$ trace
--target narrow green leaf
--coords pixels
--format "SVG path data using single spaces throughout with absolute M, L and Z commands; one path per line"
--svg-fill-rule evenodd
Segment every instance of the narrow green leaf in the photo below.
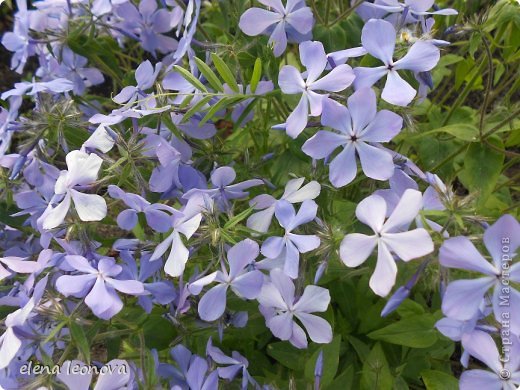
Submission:
M 251 93 L 255 93 L 262 74 L 262 62 L 260 58 L 257 58 L 254 65 L 252 76 L 250 82 Z
M 229 68 L 223 60 L 214 53 L 212 53 L 211 56 L 214 65 L 221 77 L 234 92 L 239 93 L 239 88 L 234 76 Z
M 184 123 L 188 121 L 192 116 L 201 111 L 202 107 L 208 103 L 214 97 L 212 96 L 205 96 L 190 108 L 183 116 L 181 124 L 182 123 Z
M 194 76 L 188 71 L 185 69 L 175 64 L 174 68 L 182 77 L 196 88 L 201 91 L 204 92 L 208 92 L 207 88 Z
M 200 59 L 196 57 L 195 56 L 195 61 L 199 70 L 202 74 L 207 80 L 212 87 L 214 89 L 219 92 L 223 92 L 224 90 L 223 86 L 221 82 L 216 75 L 210 68 L 209 66 Z
M 88 342 L 86 336 L 82 327 L 75 322 L 71 321 L 69 325 L 69 329 L 72 337 L 81 354 L 82 354 L 85 361 L 88 365 L 90 362 L 90 350 Z
M 198 126 L 200 127 L 213 117 L 217 112 L 235 103 L 244 99 L 244 97 L 240 96 L 230 96 L 228 97 L 224 97 L 218 101 L 215 105 L 213 105 L 204 117 L 203 117 Z
M 254 211 L 254 210 L 253 206 L 249 208 L 236 215 L 232 218 L 227 221 L 224 226 L 224 229 L 229 229 L 233 227 L 240 222 L 246 218 Z

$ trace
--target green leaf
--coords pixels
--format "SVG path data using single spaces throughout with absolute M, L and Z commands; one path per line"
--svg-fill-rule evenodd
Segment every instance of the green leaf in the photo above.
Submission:
M 394 344 L 406 346 L 414 348 L 425 348 L 434 344 L 438 338 L 434 325 L 436 321 L 434 317 L 428 313 L 424 315 L 415 315 L 407 317 L 383 328 L 375 331 L 368 334 L 369 337 L 375 340 L 379 340 Z
M 204 92 L 208 92 L 207 88 L 194 76 L 188 71 L 185 69 L 175 64 L 174 68 L 182 77 L 196 88 L 201 91 Z
M 176 331 L 174 326 L 160 314 L 151 314 L 146 320 L 143 325 L 143 329 L 146 347 L 152 349 L 154 348 L 160 350 L 166 349 L 176 336 Z
M 399 316 L 403 318 L 408 317 L 415 315 L 420 315 L 424 313 L 424 308 L 418 303 L 409 299 L 405 299 L 397 309 L 396 311 L 399 315 Z
M 11 227 L 21 229 L 23 228 L 23 224 L 27 218 L 25 216 L 13 217 L 11 215 L 21 211 L 13 206 L 11 207 L 4 203 L 0 203 L 0 222 Z
M 229 229 L 233 227 L 240 222 L 249 216 L 255 210 L 254 207 L 249 207 L 249 208 L 236 215 L 227 221 L 224 226 L 224 229 Z
M 469 147 L 464 159 L 464 168 L 459 176 L 463 184 L 471 191 L 478 192 L 479 196 L 478 202 L 482 206 L 495 187 L 500 176 L 504 160 L 504 154 L 489 147 L 488 145 L 480 143 L 473 143 Z M 487 140 L 498 148 L 503 149 L 502 141 L 498 138 L 491 137 Z
M 341 338 L 340 334 L 333 339 L 331 343 L 327 344 L 315 351 L 311 357 L 307 362 L 305 366 L 305 376 L 308 381 L 312 382 L 314 379 L 314 372 L 317 358 L 322 350 L 323 352 L 323 370 L 321 380 L 322 386 L 326 386 L 331 383 L 335 376 L 338 369 Z
M 250 88 L 252 93 L 255 93 L 257 87 L 261 77 L 262 73 L 262 62 L 260 58 L 257 58 L 254 65 L 252 76 L 250 82 Z
M 393 378 L 389 368 L 388 363 L 380 343 L 376 343 L 367 358 L 363 365 L 363 371 L 361 377 L 361 389 L 372 390 L 376 389 L 379 390 L 388 390 L 392 389 L 393 382 Z
M 427 390 L 456 390 L 459 388 L 457 379 L 453 376 L 443 372 L 434 370 L 425 370 L 421 372 L 421 376 Z
M 277 342 L 267 345 L 267 351 L 268 355 L 275 359 L 281 364 L 286 367 L 290 369 L 299 371 L 303 369 L 302 361 L 304 356 L 301 351 L 293 346 L 287 342 Z
M 214 65 L 221 77 L 234 92 L 239 93 L 239 88 L 234 76 L 229 68 L 223 60 L 214 53 L 211 53 L 211 57 Z
M 447 133 L 461 140 L 466 141 L 474 142 L 478 141 L 478 129 L 474 126 L 470 124 L 464 124 L 454 124 L 446 126 L 427 132 L 429 134 L 433 133 L 442 132 Z
M 192 116 L 201 111 L 202 107 L 206 105 L 212 98 L 214 97 L 210 95 L 204 97 L 195 104 L 183 115 L 182 122 L 183 123 L 187 122 Z
M 78 349 L 83 356 L 85 362 L 88 364 L 90 363 L 90 349 L 89 344 L 84 331 L 82 327 L 75 322 L 71 321 L 69 324 L 69 328 L 71 336 Z
M 219 92 L 223 92 L 224 90 L 223 86 L 221 82 L 216 75 L 210 68 L 207 64 L 200 59 L 196 57 L 195 56 L 195 61 L 199 70 L 204 76 L 212 87 L 214 89 Z
M 208 120 L 212 119 L 217 112 L 235 103 L 244 99 L 242 96 L 227 96 L 229 97 L 224 97 L 219 100 L 215 105 L 213 105 L 203 118 L 201 120 L 198 125 L 200 127 L 204 125 Z

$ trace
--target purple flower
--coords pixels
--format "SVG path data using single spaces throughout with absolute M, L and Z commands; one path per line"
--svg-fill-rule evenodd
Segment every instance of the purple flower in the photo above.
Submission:
M 310 313 L 326 311 L 330 301 L 330 295 L 328 289 L 312 285 L 306 286 L 302 296 L 298 298 L 295 297 L 295 288 L 292 280 L 280 270 L 274 268 L 270 274 L 271 283 L 265 283 L 258 298 L 260 309 L 266 320 L 266 324 L 273 334 L 282 340 L 288 340 L 291 344 L 300 349 L 307 347 L 307 337 L 301 326 L 294 319 L 298 319 L 305 329 L 312 340 L 317 343 L 329 343 L 332 339 L 332 330 L 330 324 L 325 320 Z
M 112 149 L 115 143 L 114 138 L 117 138 L 113 131 L 107 126 L 100 124 L 96 129 L 90 136 L 83 144 L 81 148 L 81 151 L 87 152 L 95 150 L 99 150 L 103 153 L 106 153 Z
M 368 235 L 356 233 L 345 235 L 340 247 L 340 258 L 349 267 L 356 267 L 365 262 L 377 245 L 378 251 L 376 268 L 370 279 L 369 286 L 377 295 L 386 296 L 394 286 L 397 273 L 397 267 L 391 251 L 404 261 L 409 261 L 423 256 L 432 252 L 434 248 L 433 243 L 427 231 L 422 228 L 407 231 L 410 224 L 417 215 L 422 206 L 422 195 L 419 191 L 408 189 L 404 193 L 391 215 L 385 221 L 387 205 L 384 199 L 377 195 L 371 195 L 360 202 L 356 209 L 356 215 L 359 220 L 370 227 L 374 231 L 375 235 Z
M 188 240 L 193 235 L 200 225 L 202 218 L 202 212 L 205 207 L 206 203 L 203 196 L 198 195 L 190 198 L 180 214 L 174 215 L 171 226 L 173 229 L 172 233 L 162 242 L 155 249 L 149 261 L 153 261 L 158 259 L 171 247 L 164 269 L 166 273 L 174 277 L 180 276 L 184 271 L 186 263 L 189 257 L 189 251 L 184 244 L 181 237 L 181 232 Z
M 23 349 L 24 339 L 20 334 L 29 333 L 30 335 L 30 329 L 26 331 L 26 324 L 34 314 L 33 311 L 39 304 L 44 292 L 48 279 L 47 276 L 39 281 L 34 288 L 32 297 L 25 302 L 24 305 L 15 311 L 7 315 L 4 322 L 6 330 L 0 337 L 0 370 L 8 367 L 11 362 Z
M 299 45 L 300 59 L 302 65 L 306 67 L 307 71 L 303 74 L 299 72 L 296 68 L 290 65 L 283 66 L 279 74 L 279 85 L 283 93 L 288 94 L 301 94 L 301 98 L 297 106 L 287 119 L 286 126 L 287 134 L 295 139 L 303 130 L 306 126 L 309 113 L 313 116 L 320 116 L 322 109 L 322 101 L 327 95 L 318 94 L 317 91 L 340 92 L 349 86 L 354 81 L 354 74 L 350 66 L 345 64 L 337 66 L 324 77 L 319 78 L 322 73 L 325 69 L 328 63 L 327 57 L 321 42 L 306 41 Z
M 142 252 L 139 261 L 139 269 L 136 261 L 129 250 L 124 250 L 120 252 L 120 256 L 124 263 L 122 272 L 119 276 L 126 279 L 131 279 L 139 281 L 143 283 L 144 290 L 148 292 L 148 295 L 142 295 L 138 296 L 138 302 L 148 314 L 151 312 L 154 303 L 162 305 L 165 305 L 173 301 L 177 296 L 174 285 L 169 281 L 159 279 L 157 275 L 161 266 L 161 262 L 150 262 L 151 253 L 147 252 Z M 152 279 L 149 283 L 145 281 Z
M 100 167 L 103 161 L 100 157 L 94 154 L 89 154 L 76 150 L 67 154 L 66 159 L 68 170 L 61 171 L 60 175 L 55 185 L 55 197 L 62 198 L 59 204 L 53 207 L 50 203 L 38 221 L 45 230 L 52 229 L 60 225 L 64 220 L 70 207 L 72 200 L 79 218 L 83 221 L 100 221 L 107 215 L 107 208 L 105 200 L 101 196 L 94 194 L 85 194 L 74 189 L 79 186 L 87 186 L 96 181 Z
M 130 208 L 121 212 L 117 218 L 118 225 L 123 229 L 128 230 L 132 230 L 138 222 L 138 213 L 143 213 L 149 226 L 158 232 L 166 232 L 172 227 L 172 214 L 181 213 L 169 206 L 157 203 L 153 205 L 145 199 L 138 195 L 130 193 L 125 193 L 120 187 L 111 184 L 108 188 L 109 195 L 115 199 L 120 199 Z
M 241 388 L 244 390 L 248 390 L 248 383 L 251 383 L 255 388 L 259 388 L 257 382 L 252 378 L 247 369 L 249 364 L 248 360 L 236 351 L 233 351 L 231 357 L 224 354 L 222 350 L 213 346 L 211 337 L 210 337 L 207 344 L 206 351 L 207 355 L 216 363 L 220 365 L 227 365 L 224 367 L 218 367 L 217 371 L 220 377 L 227 380 L 232 381 L 240 371 L 242 374 L 242 379 Z
M 197 355 L 193 354 L 184 345 L 178 345 L 170 350 L 170 355 L 177 364 L 178 368 L 174 366 L 166 364 L 160 364 L 158 370 L 159 376 L 170 378 L 170 384 L 173 389 L 208 390 L 216 390 L 218 387 L 218 373 L 216 370 L 208 373 L 209 366 L 207 360 Z
M 493 264 L 487 261 L 466 237 L 456 237 L 446 240 L 441 247 L 439 253 L 440 264 L 445 267 L 462 269 L 482 273 L 486 276 L 475 279 L 468 279 L 458 280 L 450 283 L 443 298 L 442 307 L 443 312 L 446 316 L 459 320 L 468 320 L 474 317 L 478 311 L 487 292 L 490 288 L 494 289 L 492 300 L 493 310 L 497 321 L 502 322 L 503 314 L 510 307 L 520 307 L 520 292 L 509 285 L 510 280 L 520 284 L 520 263 L 510 264 L 520 243 L 520 224 L 510 215 L 504 215 L 485 231 L 483 239 L 485 245 L 493 260 Z M 511 315 L 510 322 L 511 333 L 520 335 L 520 318 Z M 507 280 L 507 287 L 502 284 L 502 280 Z M 507 305 L 503 303 L 505 298 Z
M 505 362 L 500 355 L 495 342 L 490 335 L 482 331 L 478 331 L 466 336 L 465 345 L 469 354 L 486 364 L 492 371 L 477 369 L 469 370 L 462 373 L 459 383 L 459 388 L 462 390 L 484 389 L 489 390 L 515 390 L 520 383 L 520 340 L 514 335 Z
M 36 45 L 34 40 L 30 37 L 29 32 L 31 25 L 30 14 L 27 9 L 27 3 L 22 0 L 17 0 L 16 3 L 18 11 L 15 15 L 15 19 L 13 31 L 3 34 L 1 44 L 8 50 L 14 53 L 11 59 L 11 69 L 15 69 L 17 73 L 21 74 L 29 57 L 34 55 L 36 52 Z
M 34 272 L 41 270 L 41 266 L 38 262 L 25 259 L 21 257 L 11 256 L 6 257 L 0 257 L 0 281 L 10 276 L 14 273 L 32 274 Z
M 319 247 L 320 243 L 320 239 L 315 235 L 303 235 L 292 233 L 292 231 L 301 225 L 312 221 L 316 216 L 318 206 L 313 200 L 305 200 L 301 205 L 297 214 L 292 204 L 285 200 L 279 200 L 275 207 L 275 214 L 277 219 L 281 226 L 285 229 L 285 233 L 283 237 L 270 237 L 262 244 L 261 253 L 269 259 L 282 259 L 284 266 L 284 272 L 289 276 L 294 279 L 298 277 L 300 253 L 306 253 Z
M 247 271 L 248 266 L 253 263 L 259 252 L 258 244 L 250 239 L 246 239 L 236 244 L 227 252 L 227 256 L 229 267 L 229 273 L 223 265 L 222 271 L 217 271 L 211 274 L 201 278 L 194 282 L 190 283 L 189 290 L 192 294 L 197 295 L 200 293 L 203 287 L 210 283 L 217 282 L 218 284 L 205 293 L 201 299 L 198 306 L 198 311 L 201 318 L 206 321 L 213 321 L 221 317 L 225 310 L 226 306 L 226 296 L 228 288 L 232 289 L 234 293 L 240 297 L 248 299 L 255 299 L 258 295 L 262 287 L 264 275 L 258 270 Z
M 267 232 L 272 220 L 275 210 L 276 205 L 279 201 L 272 196 L 267 194 L 263 194 L 255 197 L 248 203 L 256 210 L 262 210 L 251 215 L 247 221 L 247 227 L 256 231 L 264 233 Z M 320 184 L 316 181 L 312 181 L 302 187 L 305 179 L 303 178 L 297 178 L 287 182 L 284 192 L 280 199 L 293 203 L 300 203 L 306 200 L 310 200 L 314 199 L 319 195 L 321 188 Z
M 65 257 L 67 264 L 82 273 L 77 275 L 64 275 L 59 277 L 56 281 L 56 287 L 59 292 L 66 296 L 73 296 L 79 298 L 85 297 L 85 303 L 97 317 L 107 320 L 111 318 L 118 313 L 123 307 L 123 303 L 116 292 L 116 290 L 126 294 L 137 295 L 144 293 L 144 288 L 141 282 L 134 280 L 120 280 L 113 278 L 121 273 L 122 267 L 116 264 L 114 259 L 105 257 L 100 259 L 97 269 L 92 266 L 87 259 L 82 256 L 74 255 L 69 255 Z
M 457 11 L 453 9 L 440 9 L 428 12 L 434 5 L 434 0 L 405 0 L 403 4 L 396 0 L 384 0 L 384 3 L 379 3 L 375 2 L 373 3 L 365 2 L 364 5 L 381 9 L 389 13 L 404 12 L 408 15 L 413 16 L 416 21 L 418 17 L 429 15 L 458 15 Z
M 113 99 L 116 103 L 123 104 L 126 106 L 132 105 L 135 101 L 139 102 L 138 106 L 145 108 L 149 107 L 155 109 L 156 103 L 152 93 L 152 95 L 148 95 L 145 91 L 153 87 L 155 81 L 162 67 L 162 63 L 157 63 L 154 71 L 154 68 L 149 60 L 146 60 L 138 66 L 135 72 L 135 78 L 138 86 L 127 86 L 122 89 L 120 93 L 116 95 Z
M 188 199 L 195 194 L 204 194 L 215 200 L 215 201 L 221 210 L 229 210 L 231 205 L 230 205 L 229 200 L 244 198 L 249 194 L 243 190 L 256 186 L 261 185 L 265 183 L 259 179 L 250 179 L 240 183 L 232 184 L 236 178 L 236 174 L 233 168 L 225 166 L 214 170 L 211 175 L 211 182 L 214 188 L 208 189 L 191 189 L 183 195 L 183 199 Z
M 437 63 L 440 57 L 439 49 L 431 43 L 420 41 L 413 44 L 406 55 L 399 60 L 394 62 L 393 57 L 395 47 L 396 33 L 394 26 L 387 21 L 371 19 L 364 25 L 362 32 L 362 44 L 368 53 L 382 61 L 385 65 L 373 68 L 359 67 L 354 69 L 355 76 L 354 85 L 356 89 L 370 87 L 381 78 L 388 76 L 381 96 L 383 100 L 395 105 L 406 106 L 410 103 L 416 94 L 415 89 L 399 76 L 398 70 L 410 70 L 414 72 L 422 72 L 431 70 Z
M 304 35 L 311 33 L 314 22 L 313 15 L 311 9 L 305 6 L 305 0 L 287 0 L 285 8 L 280 0 L 257 0 L 262 4 L 272 9 L 272 11 L 254 7 L 247 10 L 243 13 L 240 19 L 239 24 L 240 29 L 246 34 L 250 36 L 254 36 L 262 34 L 270 34 L 269 44 L 274 46 L 274 54 L 277 58 L 286 50 L 287 42 L 287 34 L 294 30 L 299 34 Z
M 67 92 L 73 90 L 74 86 L 73 82 L 67 79 L 63 78 L 57 78 L 53 80 L 45 82 L 38 82 L 33 80 L 32 82 L 23 81 L 15 84 L 15 88 L 5 92 L 4 91 L 0 97 L 3 101 L 12 96 L 35 95 L 41 92 L 50 93 L 50 92 L 59 93 Z
M 95 68 L 87 68 L 86 66 L 88 62 L 87 58 L 76 54 L 68 47 L 64 46 L 62 50 L 62 62 L 57 72 L 59 76 L 71 80 L 74 84 L 73 92 L 79 95 L 83 94 L 86 88 L 87 87 L 103 83 L 104 78 L 101 72 Z
M 126 2 L 120 5 L 116 9 L 115 14 L 121 18 L 122 22 L 118 23 L 117 26 L 131 35 L 137 35 L 141 42 L 142 48 L 156 56 L 156 51 L 163 53 L 171 53 L 177 46 L 177 40 L 164 34 L 172 30 L 175 26 L 179 24 L 182 18 L 182 10 L 180 6 L 175 7 L 171 12 L 166 9 L 158 9 L 156 0 L 141 0 L 138 9 L 130 2 Z
M 363 171 L 368 177 L 378 180 L 387 180 L 393 175 L 394 167 L 392 155 L 372 144 L 382 142 L 388 142 L 401 131 L 403 120 L 399 115 L 387 110 L 377 111 L 377 103 L 376 96 L 373 90 L 369 88 L 363 88 L 356 91 L 348 100 L 348 108 L 328 98 L 323 104 L 321 123 L 338 131 L 340 133 L 322 130 L 306 141 L 302 148 L 305 153 L 315 159 L 322 159 L 328 157 L 337 147 L 343 147 L 342 151 L 331 160 L 329 171 L 329 179 L 335 187 L 341 187 L 350 183 L 357 175 L 356 153 L 359 157 Z

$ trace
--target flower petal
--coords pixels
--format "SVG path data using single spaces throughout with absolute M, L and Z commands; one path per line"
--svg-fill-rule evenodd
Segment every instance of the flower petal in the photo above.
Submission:
M 369 284 L 370 288 L 378 295 L 384 297 L 390 292 L 395 283 L 397 272 L 397 267 L 393 258 L 385 244 L 381 241 L 378 242 L 378 256 L 375 270 L 370 279 Z
M 372 195 L 362 200 L 357 206 L 356 209 L 356 216 L 358 220 L 371 227 L 374 232 L 377 232 L 381 231 L 385 217 L 387 208 L 385 200 L 381 197 L 377 195 Z
M 450 283 L 447 288 L 443 298 L 442 307 L 442 311 L 446 316 L 463 321 L 471 319 L 478 311 L 484 297 L 484 295 L 495 283 L 495 277 L 485 277 L 471 280 L 457 280 Z
M 279 13 L 277 13 L 254 7 L 245 11 L 240 18 L 239 24 L 239 28 L 247 35 L 251 36 L 255 36 L 263 33 L 266 29 L 272 25 L 281 21 L 282 17 Z
M 372 19 L 366 22 L 362 30 L 361 41 L 364 48 L 373 56 L 381 60 L 386 66 L 392 62 L 392 57 L 394 52 L 396 37 L 396 32 L 394 26 L 390 23 L 384 20 L 378 19 Z
M 206 321 L 213 321 L 219 318 L 224 313 L 226 306 L 226 299 L 227 285 L 223 284 L 219 284 L 208 291 L 201 299 L 198 306 L 198 311 L 200 318 Z
M 463 269 L 480 272 L 489 275 L 498 275 L 499 271 L 483 257 L 478 251 L 468 238 L 461 236 L 448 239 L 442 245 L 439 251 L 439 260 L 441 265 L 445 267 Z
M 349 267 L 356 267 L 366 261 L 376 246 L 377 240 L 376 236 L 369 236 L 357 233 L 353 233 L 345 236 L 340 245 L 340 258 L 345 265 Z
M 426 230 L 422 228 L 418 228 L 410 231 L 397 233 L 385 233 L 382 239 L 392 251 L 398 255 L 402 260 L 407 261 L 424 256 L 434 251 L 434 247 L 433 242 L 430 236 Z
M 423 204 L 421 192 L 413 189 L 406 189 L 399 202 L 390 216 L 384 225 L 381 231 L 385 233 L 399 231 L 407 228 L 417 215 Z
M 330 343 L 332 340 L 332 329 L 330 325 L 326 320 L 315 315 L 310 314 L 301 312 L 298 312 L 294 314 L 301 322 L 312 340 L 317 343 Z

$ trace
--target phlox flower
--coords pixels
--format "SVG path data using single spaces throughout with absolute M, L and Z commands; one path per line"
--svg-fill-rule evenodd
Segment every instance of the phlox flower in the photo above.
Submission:
M 302 187 L 305 179 L 303 178 L 288 180 L 284 192 L 279 200 L 268 194 L 258 195 L 249 202 L 250 206 L 257 210 L 261 210 L 251 215 L 247 221 L 247 227 L 256 231 L 266 233 L 270 225 L 275 212 L 276 203 L 280 200 L 284 200 L 293 203 L 300 203 L 306 200 L 310 200 L 314 199 L 319 195 L 321 188 L 320 184 L 315 181 L 311 181 Z
M 363 28 L 361 38 L 363 46 L 369 54 L 382 61 L 385 65 L 373 68 L 359 67 L 354 69 L 355 76 L 354 85 L 356 89 L 370 87 L 380 79 L 386 76 L 387 78 L 381 95 L 382 99 L 394 105 L 407 106 L 416 95 L 416 90 L 411 86 L 399 75 L 398 70 L 410 70 L 414 72 L 423 72 L 431 70 L 438 62 L 440 58 L 440 51 L 435 45 L 422 41 L 418 41 L 411 46 L 406 55 L 399 60 L 394 62 L 393 57 L 396 39 L 396 30 L 391 23 L 383 20 L 373 19 L 367 22 Z
M 205 196 L 197 195 L 191 197 L 179 214 L 174 215 L 171 223 L 172 233 L 156 247 L 149 261 L 158 260 L 169 248 L 171 248 L 164 267 L 166 273 L 174 277 L 180 276 L 184 271 L 186 263 L 189 257 L 189 252 L 182 240 L 181 234 L 188 239 L 193 235 L 200 225 L 202 218 L 202 212 L 205 208 L 206 204 Z
M 151 53 L 155 57 L 157 51 L 164 53 L 169 53 L 177 48 L 177 41 L 173 38 L 165 35 L 181 22 L 182 18 L 182 8 L 178 5 L 171 11 L 164 8 L 158 9 L 158 3 L 154 0 L 141 0 L 139 4 L 138 8 L 130 2 L 121 3 L 115 10 L 115 14 L 121 18 L 121 22 L 117 23 L 118 27 L 132 35 L 138 35 L 140 41 L 143 49 Z
M 487 390 L 512 390 L 517 389 L 520 384 L 520 340 L 516 337 L 512 340 L 512 344 L 509 348 L 510 350 L 507 356 L 505 363 L 500 355 L 495 342 L 489 334 L 481 331 L 477 331 L 465 336 L 463 340 L 466 350 L 468 353 L 487 365 L 492 371 L 477 369 L 468 370 L 463 372 L 460 378 L 459 385 L 460 390 L 472 390 L 481 388 Z
M 146 60 L 138 66 L 135 72 L 135 78 L 138 86 L 125 86 L 113 99 L 116 103 L 123 104 L 126 106 L 130 106 L 136 101 L 141 101 L 138 105 L 144 108 L 149 107 L 154 108 L 156 104 L 155 100 L 152 95 L 148 95 L 145 91 L 153 87 L 155 81 L 162 67 L 162 63 L 157 63 L 155 69 L 149 60 Z
M 286 200 L 279 200 L 275 207 L 275 215 L 280 225 L 285 229 L 285 233 L 283 237 L 275 236 L 267 238 L 264 242 L 261 249 L 261 253 L 269 259 L 282 259 L 284 266 L 284 272 L 289 276 L 294 279 L 298 277 L 300 253 L 306 253 L 319 247 L 320 243 L 320 239 L 315 235 L 306 235 L 296 234 L 292 232 L 296 228 L 301 225 L 312 221 L 316 216 L 318 205 L 312 200 L 305 200 L 301 205 L 297 214 L 292 204 Z
M 319 286 L 307 285 L 301 297 L 296 297 L 294 283 L 284 272 L 278 269 L 273 269 L 270 274 L 270 283 L 265 283 L 258 298 L 260 309 L 266 320 L 266 324 L 273 334 L 282 340 L 288 340 L 291 344 L 300 349 L 307 347 L 307 337 L 304 330 L 295 320 L 296 318 L 305 329 L 313 342 L 320 343 L 329 343 L 332 339 L 332 330 L 330 325 L 326 320 L 310 313 L 326 311 L 330 301 L 330 295 L 328 290 Z
M 195 390 L 213 390 L 218 388 L 218 371 L 209 371 L 208 361 L 200 356 L 194 354 L 183 345 L 179 344 L 170 350 L 170 355 L 177 364 L 178 367 L 163 363 L 159 364 L 158 373 L 161 377 L 165 377 L 170 379 L 170 384 L 172 389 L 183 389 L 187 388 Z
M 349 65 L 343 64 L 336 67 L 323 77 L 319 78 L 326 67 L 328 63 L 327 57 L 322 43 L 317 41 L 307 41 L 299 44 L 300 60 L 302 64 L 306 69 L 306 72 L 300 73 L 294 66 L 286 65 L 281 68 L 279 75 L 279 85 L 283 93 L 288 94 L 301 94 L 300 101 L 294 110 L 287 119 L 286 126 L 287 134 L 295 139 L 303 130 L 306 126 L 309 113 L 313 116 L 319 116 L 322 111 L 322 101 L 327 95 L 320 94 L 319 91 L 334 92 L 339 92 L 350 86 L 354 79 L 354 73 Z
M 288 37 L 287 35 L 305 35 L 311 33 L 314 22 L 313 15 L 311 9 L 305 5 L 305 0 L 287 0 L 286 6 L 284 7 L 281 0 L 257 0 L 262 4 L 270 8 L 270 10 L 254 7 L 247 10 L 243 13 L 240 19 L 239 24 L 240 29 L 246 34 L 250 36 L 254 36 L 262 34 L 270 34 L 269 44 L 274 46 L 274 54 L 277 58 L 286 50 Z M 298 34 L 290 34 L 295 31 Z
M 212 345 L 212 338 L 210 337 L 207 344 L 206 350 L 206 354 L 217 364 L 226 366 L 217 368 L 218 375 L 222 378 L 231 381 L 241 372 L 242 375 L 241 390 L 248 390 L 248 384 L 250 383 L 256 388 L 260 387 L 247 370 L 249 363 L 246 358 L 236 351 L 232 351 L 232 355 L 230 356 L 225 355 L 222 350 Z
M 226 306 L 226 296 L 228 288 L 231 288 L 236 295 L 248 299 L 255 299 L 258 295 L 262 287 L 264 277 L 262 273 L 256 270 L 248 271 L 248 266 L 253 263 L 259 252 L 258 244 L 250 239 L 246 239 L 233 246 L 227 253 L 227 258 L 229 266 L 229 273 L 223 266 L 221 271 L 216 271 L 189 284 L 189 290 L 192 294 L 197 295 L 201 292 L 202 288 L 210 283 L 217 282 L 218 284 L 205 293 L 201 299 L 198 306 L 198 311 L 201 318 L 206 321 L 213 321 L 221 317 L 225 310 Z
M 419 191 L 408 189 L 403 194 L 391 215 L 385 221 L 387 205 L 384 199 L 377 195 L 371 195 L 360 202 L 356 209 L 356 217 L 374 231 L 374 235 L 368 235 L 356 233 L 349 234 L 344 237 L 340 247 L 340 259 L 349 267 L 356 267 L 365 262 L 377 245 L 378 251 L 377 261 L 375 270 L 370 279 L 369 286 L 377 295 L 386 296 L 395 284 L 397 268 L 392 252 L 404 261 L 409 261 L 423 256 L 432 252 L 434 248 L 433 242 L 427 231 L 422 228 L 407 231 L 411 223 L 417 215 L 422 206 L 422 195 Z
M 111 184 L 108 188 L 108 193 L 112 198 L 121 200 L 130 208 L 121 212 L 117 218 L 117 222 L 120 228 L 127 230 L 132 230 L 138 222 L 138 214 L 143 213 L 149 226 L 158 232 L 166 232 L 171 228 L 172 220 L 172 215 L 181 213 L 171 207 L 160 203 L 152 204 L 137 194 L 126 193 L 119 187 Z
M 62 275 L 56 281 L 56 289 L 65 296 L 73 296 L 79 298 L 85 298 L 85 303 L 98 318 L 108 320 L 121 311 L 123 307 L 123 303 L 116 292 L 116 290 L 126 294 L 137 295 L 144 293 L 144 288 L 141 282 L 134 280 L 123 280 L 115 279 L 122 271 L 122 267 L 115 263 L 114 259 L 105 257 L 100 259 L 96 270 L 85 257 L 77 255 L 68 255 L 64 257 L 68 265 L 81 273 L 77 275 Z
M 463 269 L 481 273 L 485 276 L 474 279 L 464 279 L 451 282 L 446 289 L 442 304 L 443 313 L 447 316 L 459 320 L 469 320 L 475 316 L 488 290 L 493 288 L 492 303 L 494 314 L 497 320 L 501 322 L 503 312 L 512 308 L 520 307 L 520 292 L 509 285 L 503 286 L 502 277 L 512 282 L 520 283 L 520 262 L 510 265 L 520 245 L 520 225 L 512 215 L 504 215 L 485 231 L 483 240 L 486 247 L 493 260 L 492 264 L 482 256 L 468 238 L 461 236 L 449 239 L 444 242 L 439 251 L 440 264 L 445 267 Z M 520 318 L 513 314 L 510 319 L 510 328 L 512 333 L 520 336 Z M 501 305 L 503 297 L 508 297 L 508 306 Z
M 397 0 L 380 0 L 373 3 L 365 2 L 363 5 L 380 9 L 381 9 L 389 13 L 403 12 L 411 16 L 416 20 L 420 17 L 428 15 L 442 15 L 447 16 L 452 15 L 456 15 L 459 13 L 454 9 L 449 8 L 447 9 L 440 9 L 432 11 L 428 11 L 433 7 L 435 0 L 406 0 L 402 3 Z
M 328 99 L 323 105 L 321 123 L 338 131 L 334 132 L 322 130 L 306 141 L 302 148 L 305 153 L 315 159 L 327 158 L 336 148 L 343 147 L 342 151 L 332 159 L 329 169 L 329 179 L 335 187 L 341 187 L 350 183 L 357 175 L 356 153 L 359 157 L 363 171 L 368 177 L 378 180 L 387 180 L 393 175 L 394 167 L 392 155 L 386 151 L 373 145 L 374 143 L 388 142 L 401 131 L 403 120 L 399 115 L 387 110 L 377 111 L 377 102 L 375 92 L 369 88 L 361 88 L 348 98 L 348 108 L 332 100 Z
M 103 74 L 98 69 L 90 67 L 85 67 L 88 63 L 88 59 L 80 55 L 76 54 L 68 47 L 64 46 L 62 50 L 61 64 L 59 66 L 57 72 L 59 76 L 71 80 L 74 84 L 73 93 L 80 95 L 84 93 L 86 88 L 95 85 L 103 83 L 104 79 Z
M 45 290 L 47 283 L 48 277 L 46 276 L 35 285 L 33 292 L 32 297 L 25 302 L 22 307 L 7 315 L 4 321 L 3 320 L 6 329 L 0 338 L 0 370 L 6 368 L 17 355 L 22 352 L 25 338 L 19 335 L 25 333 L 25 328 L 28 328 L 27 324 L 31 318 L 35 315 L 34 310 L 39 304 Z
M 213 188 L 207 189 L 191 189 L 183 195 L 183 199 L 188 199 L 195 194 L 204 194 L 213 199 L 222 211 L 230 210 L 230 200 L 244 198 L 249 194 L 244 190 L 254 186 L 265 184 L 261 179 L 251 179 L 238 183 L 232 184 L 236 178 L 236 173 L 233 168 L 225 166 L 217 168 L 213 171 L 210 178 Z
M 76 150 L 67 154 L 66 161 L 68 170 L 62 170 L 57 180 L 55 186 L 55 194 L 54 198 L 62 198 L 59 204 L 53 207 L 50 203 L 45 211 L 40 217 L 38 221 L 45 230 L 56 228 L 64 221 L 72 201 L 79 218 L 83 221 L 100 221 L 107 215 L 107 208 L 105 200 L 101 196 L 94 194 L 86 194 L 79 192 L 76 188 L 88 186 L 96 181 L 103 160 L 95 154 L 89 154 Z

